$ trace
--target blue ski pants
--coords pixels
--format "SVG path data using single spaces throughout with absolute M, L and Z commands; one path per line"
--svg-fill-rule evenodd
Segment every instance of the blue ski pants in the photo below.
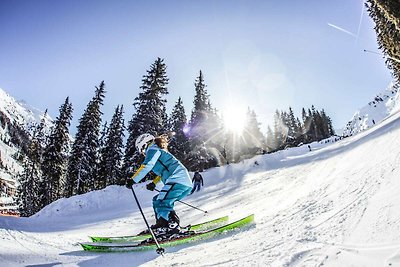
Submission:
M 181 184 L 173 183 L 166 183 L 158 195 L 153 196 L 153 208 L 158 219 L 161 217 L 168 221 L 169 219 L 169 213 L 174 210 L 174 203 L 177 201 L 182 199 L 190 193 L 192 188 Z

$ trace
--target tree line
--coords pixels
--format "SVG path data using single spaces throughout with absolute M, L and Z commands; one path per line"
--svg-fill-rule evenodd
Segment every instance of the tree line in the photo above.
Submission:
M 295 116 L 291 107 L 288 111 L 276 111 L 274 118 L 274 122 L 273 131 L 269 126 L 267 132 L 267 149 L 274 151 L 284 149 L 284 148 L 297 146 L 304 143 L 309 143 L 327 138 L 336 134 L 333 127 L 331 118 L 326 113 L 323 108 L 321 111 L 316 110 L 313 105 L 311 108 L 306 111 L 305 107 L 302 110 L 302 120 Z
M 234 162 L 259 154 L 272 152 L 291 146 L 296 146 L 302 143 L 320 140 L 334 134 L 330 118 L 326 115 L 324 110 L 318 111 L 313 107 L 307 111 L 303 108 L 302 121 L 295 117 L 290 107 L 288 112 L 276 111 L 273 131 L 269 126 L 266 137 L 262 132 L 255 112 L 248 108 L 243 134 L 239 135 L 226 129 L 217 109 L 213 107 L 207 90 L 204 75 L 200 70 L 194 82 L 195 93 L 190 117 L 188 119 L 181 96 L 177 100 L 168 116 L 166 108 L 169 81 L 166 66 L 163 59 L 157 58 L 143 77 L 139 94 L 133 101 L 135 111 L 126 126 L 124 119 L 124 108 L 121 104 L 117 106 L 110 122 L 103 122 L 101 109 L 106 93 L 104 80 L 95 89 L 95 94 L 88 104 L 78 123 L 76 134 L 72 139 L 69 133 L 69 128 L 72 118 L 73 108 L 68 96 L 62 105 L 50 131 L 46 133 L 44 119 L 29 132 L 29 141 L 23 159 L 23 169 L 18 178 L 20 185 L 17 190 L 16 199 L 21 216 L 30 216 L 57 199 L 104 188 L 109 185 L 123 185 L 127 177 L 133 174 L 143 160 L 142 155 L 136 153 L 135 140 L 141 133 L 150 133 L 154 135 L 168 134 L 170 141 L 169 150 L 191 171 L 201 170 Z

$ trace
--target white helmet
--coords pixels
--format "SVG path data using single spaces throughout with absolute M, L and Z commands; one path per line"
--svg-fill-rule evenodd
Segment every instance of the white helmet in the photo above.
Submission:
M 136 148 L 139 153 L 144 153 L 146 148 L 147 148 L 148 144 L 148 142 L 153 141 L 154 141 L 155 137 L 153 135 L 146 133 L 141 135 L 136 139 L 135 144 Z

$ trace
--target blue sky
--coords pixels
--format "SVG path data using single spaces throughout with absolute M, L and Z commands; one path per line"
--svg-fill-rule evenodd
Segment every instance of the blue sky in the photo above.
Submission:
M 391 77 L 380 55 L 364 53 L 364 49 L 378 51 L 374 26 L 366 11 L 362 0 L 243 1 L 22 1 L 0 0 L 0 87 L 18 99 L 23 99 L 33 106 L 43 110 L 47 108 L 54 119 L 63 100 L 69 96 L 74 106 L 74 119 L 72 131 L 94 93 L 94 86 L 105 80 L 107 93 L 103 109 L 104 119 L 109 120 L 117 104 L 124 104 L 127 120 L 134 112 L 132 101 L 138 95 L 142 77 L 158 56 L 165 59 L 169 80 L 168 113 L 180 95 L 183 99 L 188 117 L 193 106 L 194 82 L 201 68 L 204 74 L 212 105 L 222 112 L 232 106 L 238 109 L 252 108 L 256 113 L 264 131 L 267 125 L 272 123 L 273 114 L 276 109 L 287 110 L 290 105 L 299 117 L 302 106 L 307 108 L 314 104 L 318 110 L 324 108 L 331 117 L 336 128 L 343 127 L 357 109 L 370 101 L 375 94 L 387 87 Z

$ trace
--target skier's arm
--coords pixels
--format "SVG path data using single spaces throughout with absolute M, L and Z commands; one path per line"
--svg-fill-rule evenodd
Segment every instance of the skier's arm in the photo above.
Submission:
M 161 155 L 161 153 L 159 150 L 155 150 L 151 149 L 152 150 L 148 150 L 146 157 L 143 163 L 140 167 L 132 177 L 133 181 L 136 183 L 138 183 L 152 170 L 158 159 Z

